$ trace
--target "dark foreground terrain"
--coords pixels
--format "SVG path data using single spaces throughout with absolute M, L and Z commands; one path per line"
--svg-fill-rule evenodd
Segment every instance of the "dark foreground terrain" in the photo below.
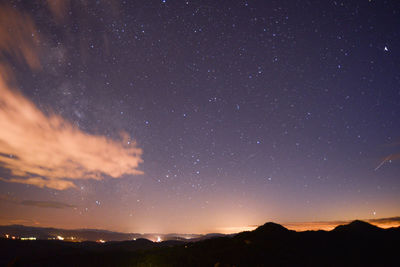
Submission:
M 109 242 L 102 244 L 91 242 L 83 242 L 77 243 L 49 240 L 25 241 L 4 239 L 0 239 L 0 265 L 5 266 L 400 266 L 400 228 L 382 229 L 361 221 L 355 221 L 347 225 L 339 226 L 331 231 L 317 231 L 295 232 L 273 223 L 267 223 L 253 231 L 240 233 L 234 236 L 219 237 L 197 242 L 186 243 L 181 241 L 169 241 L 156 243 L 143 239 L 121 242 Z

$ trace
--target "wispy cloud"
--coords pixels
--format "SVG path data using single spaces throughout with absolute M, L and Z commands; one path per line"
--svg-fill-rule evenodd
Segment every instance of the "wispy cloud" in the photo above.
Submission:
M 66 12 L 71 3 L 70 4 L 70 0 L 46 0 L 47 5 L 55 20 L 56 20 L 59 22 L 63 20 L 64 20 L 65 17 L 67 12 Z
M 47 201 L 27 200 L 20 200 L 16 197 L 11 195 L 6 195 L 2 194 L 1 196 L 0 194 L 0 201 L 2 201 L 19 205 L 28 206 L 30 206 L 42 208 L 54 208 L 58 209 L 71 208 L 76 208 L 76 206 L 62 202 L 56 201 Z
M 40 40 L 39 34 L 31 17 L 27 14 L 20 12 L 15 9 L 8 6 L 0 5 L 0 55 L 2 60 L 1 64 L 4 68 L 4 59 L 5 55 L 10 56 L 20 61 L 25 61 L 32 69 L 40 69 L 40 62 L 37 56 Z
M 400 217 L 389 217 L 391 218 L 386 218 L 370 219 L 366 221 L 370 223 L 376 225 L 383 228 L 396 227 L 400 227 Z
M 67 204 L 65 203 L 53 201 L 39 201 L 27 200 L 23 200 L 25 201 L 21 201 L 20 204 L 26 206 L 32 206 L 42 208 L 54 208 L 59 209 L 70 208 L 74 208 L 77 206 Z
M 29 16 L 18 12 L 14 9 L 6 6 L 0 6 L 0 130 L 0 166 L 11 171 L 7 177 L 0 177 L 2 181 L 26 184 L 62 190 L 76 187 L 75 181 L 81 179 L 90 179 L 101 180 L 105 176 L 116 178 L 129 174 L 133 175 L 143 173 L 137 168 L 141 161 L 142 151 L 126 133 L 121 133 L 121 137 L 118 141 L 99 135 L 92 135 L 84 132 L 57 114 L 45 114 L 37 108 L 35 104 L 24 96 L 14 87 L 10 85 L 11 76 L 10 67 L 5 64 L 7 57 L 11 57 L 24 62 L 33 69 L 40 69 L 37 44 L 40 40 L 34 23 Z

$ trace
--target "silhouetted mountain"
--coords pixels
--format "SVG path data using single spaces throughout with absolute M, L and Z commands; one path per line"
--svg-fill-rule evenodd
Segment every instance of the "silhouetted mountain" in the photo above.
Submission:
M 342 231 L 350 231 L 354 233 L 362 233 L 366 232 L 379 231 L 383 230 L 383 229 L 363 221 L 359 220 L 355 220 L 350 223 L 346 225 L 340 225 L 334 228 L 333 231 L 341 232 Z
M 291 230 L 289 230 L 281 225 L 272 222 L 268 222 L 261 226 L 260 226 L 253 231 L 254 234 L 262 235 L 279 234 L 286 233 Z
M 268 222 L 252 231 L 248 231 L 240 233 L 235 236 L 235 238 L 244 242 L 248 244 L 256 242 L 262 242 L 267 240 L 274 241 L 275 239 L 279 239 L 281 240 L 291 234 L 293 231 L 287 229 L 281 225 L 275 223 L 269 222 Z
M 272 223 L 267 223 L 253 231 L 245 232 L 229 236 L 221 236 L 196 242 L 169 241 L 156 243 L 143 239 L 132 241 L 99 243 L 89 242 L 74 243 L 50 240 L 28 241 L 0 239 L 0 265 L 19 266 L 399 266 L 398 257 L 398 252 L 400 248 L 400 228 L 382 229 L 361 221 L 355 221 L 347 225 L 338 226 L 333 231 L 313 231 L 297 232 L 289 230 L 278 224 Z
M 184 241 L 189 242 L 195 242 L 202 241 L 208 239 L 220 237 L 228 237 L 236 235 L 237 234 L 228 234 L 212 233 L 208 233 L 210 234 L 200 235 L 199 236 L 199 237 L 188 239 Z

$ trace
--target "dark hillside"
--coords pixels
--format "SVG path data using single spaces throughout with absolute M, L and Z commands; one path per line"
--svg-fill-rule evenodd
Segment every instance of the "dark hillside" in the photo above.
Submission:
M 185 243 L 177 241 L 171 241 L 156 243 L 142 239 L 134 241 L 120 242 L 110 242 L 103 244 L 99 244 L 91 242 L 73 243 L 56 241 L 32 241 L 0 240 L 1 248 L 4 253 L 1 257 L 1 264 L 12 266 L 398 266 L 398 253 L 400 249 L 400 228 L 382 229 L 361 221 L 355 221 L 347 225 L 339 226 L 331 231 L 315 231 L 297 232 L 289 230 L 278 224 L 268 223 L 250 232 L 243 232 L 233 236 L 218 237 L 202 241 Z

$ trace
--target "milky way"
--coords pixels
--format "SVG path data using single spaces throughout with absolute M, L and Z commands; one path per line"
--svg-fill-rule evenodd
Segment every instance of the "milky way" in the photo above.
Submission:
M 400 52 L 400 4 L 396 1 L 127 1 L 49 1 L 11 1 L 0 6 L 0 58 L 2 83 L 0 101 L 0 223 L 76 228 L 98 228 L 134 232 L 178 232 L 195 233 L 236 231 L 271 221 L 282 223 L 337 221 L 394 217 L 400 214 Z

